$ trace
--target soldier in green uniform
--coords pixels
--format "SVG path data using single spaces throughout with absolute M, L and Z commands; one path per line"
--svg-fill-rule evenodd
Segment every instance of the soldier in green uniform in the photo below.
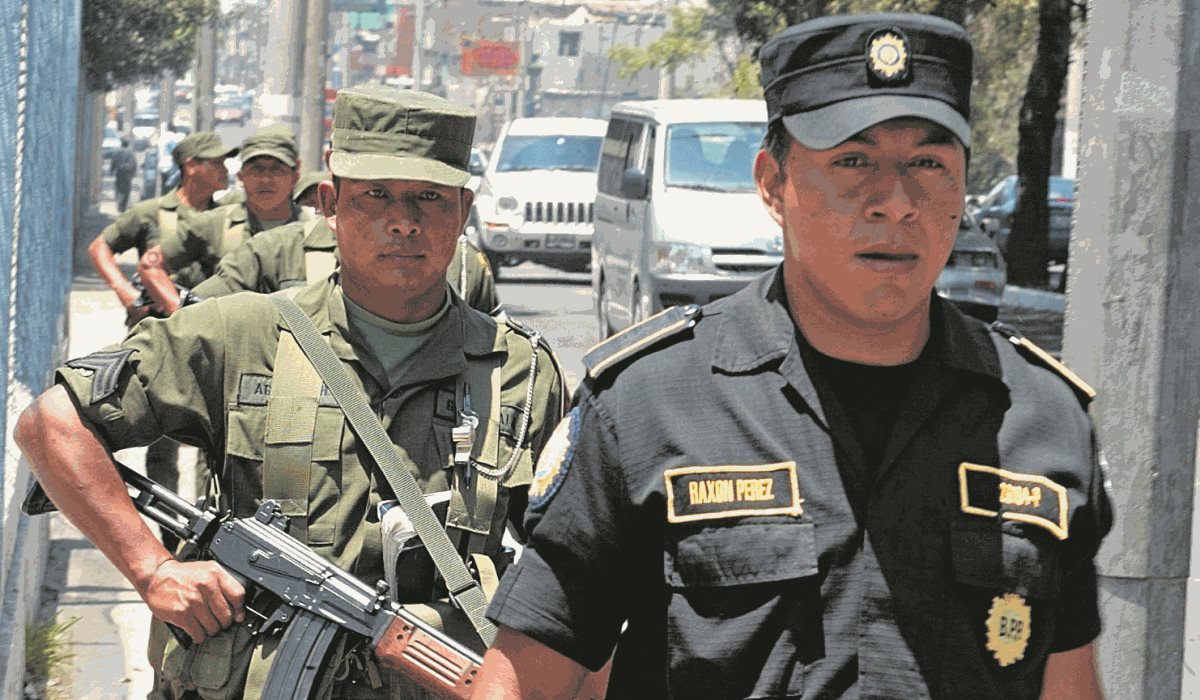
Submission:
M 476 311 L 452 294 L 444 278 L 474 195 L 464 188 L 475 117 L 471 111 L 426 93 L 373 86 L 340 91 L 335 103 L 331 168 L 335 180 L 320 184 L 321 205 L 338 240 L 340 271 L 323 282 L 274 295 L 238 294 L 190 306 L 166 319 L 145 321 L 119 347 L 71 361 L 57 372 L 57 384 L 36 400 L 17 422 L 16 438 L 49 496 L 129 580 L 157 618 L 180 627 L 195 641 L 188 649 L 168 642 L 157 689 L 160 698 L 257 698 L 277 637 L 250 634 L 246 625 L 246 591 L 223 568 L 211 562 L 179 562 L 155 540 L 132 505 L 113 467 L 111 452 L 168 434 L 210 450 L 220 488 L 218 505 L 237 516 L 249 516 L 267 497 L 285 504 L 291 534 L 370 584 L 389 578 L 381 526 L 381 507 L 395 493 L 308 362 L 280 310 L 288 295 L 326 340 L 430 499 L 443 493 L 448 533 L 462 555 L 487 571 L 501 556 L 506 523 L 519 530 L 534 463 L 562 412 L 563 378 L 551 353 L 535 332 Z M 338 698 L 422 697 L 399 679 L 380 678 L 369 659 L 360 659 L 338 677 L 332 692 Z M 425 601 L 437 599 L 429 576 Z
M 317 281 L 329 275 L 336 266 L 336 240 L 322 217 L 309 222 L 288 224 L 256 236 L 221 259 L 214 274 L 193 290 L 197 299 L 226 295 L 239 291 L 253 291 L 264 293 Z M 494 277 L 484 254 L 460 236 L 454 256 L 447 271 L 447 279 L 456 292 L 473 307 L 490 314 L 498 312 L 500 307 Z
M 227 148 L 212 132 L 198 132 L 182 139 L 171 154 L 182 173 L 179 187 L 160 197 L 142 201 L 124 213 L 101 232 L 88 248 L 89 256 L 98 273 L 117 295 L 132 323 L 148 313 L 149 308 L 139 303 L 142 293 L 121 271 L 114 256 L 134 247 L 141 256 L 158 243 L 161 236 L 174 234 L 180 220 L 214 208 L 212 194 L 226 186 L 227 170 L 223 160 L 238 154 L 238 148 Z
M 298 206 L 307 207 L 314 210 L 317 208 L 317 185 L 322 181 L 327 178 L 327 174 L 322 171 L 312 171 L 302 176 L 297 182 L 293 189 L 292 199 Z
M 238 154 L 238 149 L 226 147 L 213 132 L 198 132 L 181 139 L 171 154 L 181 172 L 180 186 L 163 196 L 143 201 L 126 211 L 100 233 L 89 246 L 88 253 L 97 272 L 117 295 L 127 314 L 126 321 L 130 326 L 152 311 L 152 307 L 144 301 L 141 289 L 123 275 L 114 256 L 135 247 L 141 255 L 157 244 L 161 236 L 173 235 L 179 222 L 214 208 L 212 194 L 226 186 L 227 170 L 223 160 Z M 172 489 L 178 487 L 178 444 L 169 439 L 164 439 L 151 444 L 146 454 L 146 469 L 150 477 Z M 164 532 L 162 537 L 170 549 L 176 541 L 172 534 Z
M 162 237 L 157 246 L 153 246 L 139 259 L 139 272 L 150 295 L 165 312 L 170 313 L 179 307 L 179 294 L 167 275 L 174 272 L 176 282 L 185 287 L 193 287 L 211 275 L 219 259 L 258 233 L 283 224 L 307 218 L 292 200 L 292 190 L 300 175 L 295 139 L 289 128 L 283 125 L 273 125 L 264 128 L 245 139 L 241 147 L 242 164 L 237 176 L 245 193 L 245 200 L 195 218 L 178 227 L 174 235 Z M 180 273 L 197 263 L 200 268 Z

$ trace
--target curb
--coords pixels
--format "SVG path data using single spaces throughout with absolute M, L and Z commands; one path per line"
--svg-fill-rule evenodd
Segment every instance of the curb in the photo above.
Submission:
M 1003 305 L 1059 313 L 1065 312 L 1065 295 L 1061 293 L 1020 287 L 1009 285 L 1004 288 L 1003 299 Z

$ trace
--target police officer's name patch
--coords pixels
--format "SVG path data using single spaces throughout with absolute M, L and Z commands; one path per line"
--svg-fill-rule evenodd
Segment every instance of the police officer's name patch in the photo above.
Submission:
M 1061 541 L 1068 538 L 1068 501 L 1065 487 L 1042 475 L 1019 473 L 993 467 L 963 462 L 959 468 L 960 506 L 963 513 L 1008 519 L 1032 524 L 1046 529 Z
M 664 471 L 664 476 L 667 500 L 667 520 L 672 523 L 751 516 L 784 515 L 798 517 L 803 513 L 795 462 L 773 464 L 726 466 L 692 466 L 672 468 Z

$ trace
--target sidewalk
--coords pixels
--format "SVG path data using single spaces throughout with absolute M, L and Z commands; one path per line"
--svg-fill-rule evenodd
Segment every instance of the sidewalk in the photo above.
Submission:
M 152 685 L 152 675 L 145 653 L 150 613 L 141 600 L 106 558 L 61 515 L 52 515 L 50 552 L 43 585 L 41 619 L 55 618 L 61 622 L 78 619 L 66 634 L 73 657 L 59 672 L 47 691 L 46 697 L 97 700 L 145 698 Z M 79 274 L 74 278 L 70 298 L 68 357 L 79 357 L 121 340 L 125 333 L 123 309 L 110 289 L 94 274 Z M 99 210 L 86 218 L 83 226 L 97 234 L 117 213 L 108 188 Z M 144 466 L 144 448 L 119 451 L 116 457 L 140 471 Z M 127 275 L 131 273 L 137 257 L 136 251 L 117 257 Z M 196 452 L 192 447 L 181 450 L 181 469 L 194 464 Z M 185 476 L 180 483 L 192 484 Z

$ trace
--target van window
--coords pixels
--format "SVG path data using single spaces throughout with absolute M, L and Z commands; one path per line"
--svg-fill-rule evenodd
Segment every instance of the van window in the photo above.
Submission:
M 638 167 L 639 148 L 644 124 L 620 118 L 612 118 L 609 124 L 604 143 L 604 147 L 598 180 L 598 190 L 606 194 L 619 195 L 622 177 L 625 170 L 631 167 Z
M 761 123 L 716 122 L 671 125 L 667 132 L 666 161 L 664 182 L 665 186 L 725 192 L 754 190 L 753 161 L 765 133 L 766 125 Z
M 495 171 L 504 172 L 541 170 L 596 171 L 599 161 L 602 138 L 597 136 L 532 135 L 528 136 L 509 136 L 504 140 Z

